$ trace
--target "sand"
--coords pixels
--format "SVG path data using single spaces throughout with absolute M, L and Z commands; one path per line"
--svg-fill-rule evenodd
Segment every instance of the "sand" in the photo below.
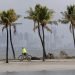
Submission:
M 42 71 L 43 70 L 52 71 L 56 70 L 54 71 L 59 70 L 75 70 L 75 59 L 55 59 L 53 60 L 47 60 L 44 62 L 43 62 L 40 60 L 30 61 L 32 62 L 24 61 L 22 62 L 18 61 L 14 61 L 10 60 L 8 64 L 6 63 L 4 62 L 6 61 L 0 61 L 0 72 L 8 72 L 6 71 L 10 72 L 14 72 L 27 71 Z

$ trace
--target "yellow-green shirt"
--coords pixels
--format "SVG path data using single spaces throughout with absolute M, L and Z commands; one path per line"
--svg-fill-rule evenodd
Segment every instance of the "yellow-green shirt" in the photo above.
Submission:
M 22 50 L 22 53 L 27 53 L 26 49 L 24 47 Z

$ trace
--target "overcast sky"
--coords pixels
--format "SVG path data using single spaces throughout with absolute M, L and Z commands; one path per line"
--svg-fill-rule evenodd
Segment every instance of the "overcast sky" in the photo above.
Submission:
M 11 8 L 15 9 L 15 10 L 17 13 L 22 15 L 22 18 L 18 21 L 23 23 L 22 24 L 21 26 L 17 26 L 17 30 L 20 32 L 29 32 L 34 34 L 33 30 L 32 32 L 33 25 L 33 21 L 28 20 L 24 20 L 23 17 L 26 13 L 26 11 L 30 8 L 28 7 L 33 7 L 31 8 L 35 7 L 36 4 L 40 4 L 49 7 L 47 8 L 52 9 L 56 12 L 54 14 L 54 18 L 55 20 L 60 18 L 61 16 L 60 12 L 66 10 L 67 5 L 75 4 L 75 0 L 0 0 L 0 10 L 3 11 L 1 10 L 6 10 Z M 64 47 L 69 47 L 67 46 L 72 47 L 73 47 L 73 40 L 72 35 L 69 31 L 69 29 L 68 25 L 60 25 L 58 26 L 52 26 L 54 32 L 57 32 L 55 34 L 57 45 L 58 43 L 57 47 L 59 48 L 59 47 L 63 48 Z M 60 43 L 61 41 L 61 45 Z M 65 42 L 66 41 L 68 42 Z
M 27 14 L 26 12 L 29 9 L 29 7 L 32 7 L 32 8 L 35 7 L 36 4 L 41 4 L 41 5 L 47 6 L 49 9 L 53 9 L 56 12 L 54 13 L 54 19 L 57 19 L 61 17 L 61 14 L 60 13 L 62 11 L 66 10 L 67 5 L 74 4 L 75 3 L 75 0 L 63 0 L 63 1 L 62 0 L 0 0 L 0 10 L 6 10 L 11 8 L 15 9 L 16 12 L 19 14 L 23 15 L 23 16 Z M 32 24 L 34 22 L 28 21 L 28 20 L 23 20 L 23 17 L 22 18 L 21 20 L 19 20 L 20 22 L 24 22 L 25 25 L 24 25 L 25 27 L 22 28 L 25 28 L 26 27 L 26 29 L 25 29 L 27 31 L 29 29 L 31 30 L 32 29 Z M 27 22 L 26 22 L 27 21 Z M 25 23 L 26 23 L 26 24 Z

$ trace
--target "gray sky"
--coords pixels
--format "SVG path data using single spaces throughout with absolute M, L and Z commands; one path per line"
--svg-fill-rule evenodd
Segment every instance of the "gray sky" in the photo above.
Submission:
M 37 4 L 45 5 L 46 6 L 50 9 L 53 9 L 55 11 L 54 16 L 54 18 L 55 20 L 61 17 L 61 16 L 60 12 L 66 10 L 67 5 L 74 4 L 75 2 L 75 0 L 0 0 L 0 10 L 6 10 L 11 8 L 15 9 L 15 10 L 17 13 L 22 15 L 23 16 L 27 13 L 25 12 L 30 8 L 28 7 L 33 7 Z M 54 33 L 55 31 L 55 38 L 56 36 L 55 42 L 57 42 L 57 46 L 56 44 L 57 48 L 69 47 L 68 46 L 71 48 L 73 47 L 73 42 L 72 35 L 69 31 L 69 29 L 68 25 L 64 25 L 54 26 L 55 25 L 52 26 Z M 33 26 L 33 21 L 28 20 L 24 20 L 23 17 L 21 19 L 18 19 L 20 20 L 18 21 L 23 23 L 22 26 L 17 26 L 17 30 L 20 32 L 27 32 L 35 34 L 34 33 L 32 30 Z M 50 34 L 49 32 L 48 34 Z M 60 43 L 61 41 L 61 45 Z

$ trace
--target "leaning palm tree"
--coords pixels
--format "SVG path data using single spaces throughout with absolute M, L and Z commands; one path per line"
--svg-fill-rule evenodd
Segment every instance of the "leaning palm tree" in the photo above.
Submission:
M 7 40 L 6 53 L 6 63 L 8 63 L 8 47 L 9 41 L 8 43 L 9 39 L 9 31 L 10 33 L 10 41 L 13 53 L 14 58 L 15 58 L 15 54 L 13 45 L 12 40 L 11 30 L 11 26 L 15 27 L 14 28 L 14 33 L 16 29 L 16 26 L 15 28 L 16 23 L 13 23 L 19 18 L 18 15 L 16 15 L 15 11 L 12 9 L 8 9 L 10 10 L 4 11 L 1 13 L 0 12 L 0 17 L 1 25 L 3 25 L 2 32 L 5 28 L 7 32 Z
M 64 17 L 60 20 L 58 21 L 64 24 L 68 24 L 69 22 L 70 26 L 70 28 L 69 26 L 71 33 L 72 31 L 74 43 L 74 48 L 75 46 L 75 36 L 74 32 L 75 26 L 75 5 L 69 5 L 71 6 L 67 6 L 67 10 L 65 12 L 61 12 L 61 13 L 63 16 Z
M 28 12 L 29 16 L 23 18 L 25 18 L 32 19 L 34 22 L 34 26 L 33 30 L 35 31 L 35 29 L 38 29 L 38 34 L 40 38 L 43 49 L 43 61 L 45 61 L 46 56 L 45 43 L 45 37 L 44 28 L 45 28 L 49 31 L 51 32 L 51 30 L 52 29 L 48 28 L 47 24 L 51 22 L 50 21 L 53 15 L 53 11 L 48 9 L 46 6 L 42 6 L 38 4 L 36 5 L 34 11 L 31 7 L 30 10 L 26 11 Z M 42 30 L 42 35 L 41 32 L 41 28 Z

